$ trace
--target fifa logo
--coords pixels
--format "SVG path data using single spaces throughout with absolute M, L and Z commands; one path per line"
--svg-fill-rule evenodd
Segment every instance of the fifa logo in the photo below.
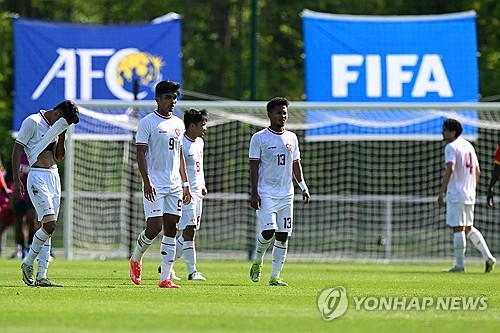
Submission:
M 325 289 L 319 296 L 317 302 L 319 310 L 322 316 L 325 321 L 330 321 L 343 315 L 347 311 L 348 305 L 347 293 L 345 288 L 341 286 L 338 287 Z
M 108 89 L 116 98 L 129 101 L 134 99 L 133 88 L 133 83 L 136 79 L 141 87 L 145 88 L 136 96 L 140 100 L 146 98 L 149 92 L 154 92 L 155 85 L 162 80 L 161 70 L 164 65 L 163 58 L 132 48 L 127 48 L 119 50 L 111 49 L 69 49 L 57 48 L 58 57 L 44 76 L 31 96 L 33 100 L 37 100 L 44 92 L 54 79 L 64 79 L 64 99 L 71 99 L 92 100 L 93 80 L 104 79 Z M 104 58 L 108 58 L 105 67 L 100 69 L 94 68 L 94 61 Z M 78 85 L 80 90 L 78 97 L 77 90 Z M 76 77 L 79 72 L 79 78 Z

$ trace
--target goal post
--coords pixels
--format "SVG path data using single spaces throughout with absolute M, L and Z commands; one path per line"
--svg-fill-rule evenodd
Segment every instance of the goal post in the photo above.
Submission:
M 344 258 L 380 259 L 452 257 L 451 230 L 445 226 L 445 210 L 437 205 L 437 194 L 444 170 L 444 145 L 441 134 L 442 119 L 454 116 L 464 124 L 464 136 L 472 142 L 476 150 L 482 170 L 475 213 L 475 224 L 483 233 L 493 253 L 500 253 L 499 210 L 486 208 L 485 198 L 495 150 L 499 142 L 500 118 L 500 103 L 327 103 L 290 101 L 287 128 L 298 135 L 305 180 L 311 192 L 312 202 L 302 207 L 299 187 L 295 186 L 294 229 L 289 246 L 289 260 L 328 261 Z M 68 136 L 68 150 L 65 165 L 65 184 L 62 210 L 66 257 L 127 257 L 132 235 L 136 236 L 145 225 L 139 172 L 131 177 L 130 164 L 134 153 L 132 135 L 138 120 L 156 108 L 155 101 L 122 102 L 118 101 L 78 101 L 82 120 Z M 223 101 L 178 101 L 174 114 L 181 116 L 183 111 L 192 108 L 206 108 L 209 113 L 208 130 L 205 135 L 204 163 L 208 194 L 205 199 L 201 227 L 196 240 L 200 258 L 247 258 L 253 247 L 257 230 L 255 213 L 249 205 L 250 188 L 248 158 L 249 141 L 253 133 L 269 125 L 264 102 Z M 479 256 L 471 245 L 467 255 Z M 132 118 L 133 110 L 137 115 L 137 119 Z

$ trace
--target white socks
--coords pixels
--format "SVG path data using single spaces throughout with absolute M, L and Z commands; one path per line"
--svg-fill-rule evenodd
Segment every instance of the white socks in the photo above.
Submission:
M 176 255 L 175 260 L 179 259 L 184 253 L 185 257 L 185 262 L 188 270 L 188 274 L 190 274 L 197 271 L 196 264 L 196 250 L 194 241 L 185 241 L 182 235 L 177 239 L 176 246 Z
M 154 241 L 154 239 L 148 239 L 145 235 L 145 230 L 144 230 L 139 234 L 133 256 L 133 261 L 141 263 L 142 262 L 142 258 L 144 254 L 149 247 Z
M 453 240 L 454 252 L 456 260 L 456 267 L 463 268 L 464 268 L 464 257 L 466 249 L 465 231 L 460 231 L 462 232 L 454 232 L 453 236 Z
M 163 236 L 161 244 L 161 274 L 160 281 L 164 281 L 166 279 L 170 278 L 171 269 L 175 259 L 176 249 L 176 241 L 175 237 Z
M 51 243 L 51 239 L 50 236 L 44 244 L 38 255 L 38 266 L 37 275 L 36 279 L 38 280 L 47 277 L 47 271 L 49 264 L 50 255 Z
M 31 245 L 30 249 L 24 261 L 27 265 L 32 266 L 36 257 L 37 257 L 45 243 L 50 237 L 49 235 L 44 232 L 42 228 L 39 228 L 34 235 L 32 244 Z
M 489 250 L 489 249 L 485 241 L 483 236 L 480 231 L 473 227 L 472 227 L 469 233 L 468 232 L 468 236 L 471 241 L 475 246 L 481 253 L 483 257 L 484 260 L 486 260 L 493 257 Z
M 259 233 L 257 237 L 256 245 L 255 256 L 254 262 L 262 264 L 264 255 L 270 244 L 272 238 L 268 240 L 264 239 L 261 233 Z
M 276 240 L 275 240 L 272 254 L 273 258 L 272 266 L 271 279 L 279 276 L 285 261 L 287 252 L 287 247 L 288 243 L 287 241 L 283 242 Z

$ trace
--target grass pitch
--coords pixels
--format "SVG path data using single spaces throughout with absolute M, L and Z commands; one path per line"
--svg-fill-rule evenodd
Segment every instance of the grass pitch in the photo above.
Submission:
M 161 289 L 156 286 L 160 275 L 155 273 L 160 261 L 145 260 L 143 264 L 143 283 L 139 286 L 133 285 L 128 276 L 128 261 L 73 261 L 55 260 L 50 267 L 48 276 L 65 288 L 33 288 L 25 286 L 21 279 L 20 261 L 0 259 L 0 332 L 217 332 L 455 332 L 498 332 L 500 328 L 500 268 L 487 275 L 483 273 L 484 267 L 478 263 L 468 266 L 467 274 L 446 274 L 439 272 L 448 265 L 428 264 L 320 264 L 286 263 L 281 276 L 290 287 L 271 287 L 267 285 L 271 263 L 265 262 L 261 281 L 253 284 L 248 276 L 250 262 L 201 262 L 197 265 L 208 281 L 188 281 L 184 262 L 176 263 L 176 270 L 181 279 L 181 289 Z M 435 299 L 449 296 L 472 297 L 487 297 L 487 310 L 443 310 L 430 307 L 424 310 L 377 310 L 357 309 L 352 297 L 431 297 Z M 325 288 L 344 286 L 348 293 L 349 308 L 344 315 L 331 321 L 323 320 L 317 305 L 318 296 Z

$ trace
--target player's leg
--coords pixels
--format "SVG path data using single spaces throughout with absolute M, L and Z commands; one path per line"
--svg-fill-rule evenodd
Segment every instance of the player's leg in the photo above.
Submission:
M 130 260 L 130 277 L 134 284 L 141 284 L 142 266 L 142 260 L 144 254 L 153 243 L 156 237 L 160 233 L 162 226 L 162 211 L 164 195 L 158 194 L 156 199 L 153 203 L 143 197 L 144 212 L 146 220 L 146 227 L 138 236 L 135 248 Z
M 270 285 L 287 286 L 285 282 L 281 280 L 280 273 L 286 259 L 288 244 L 288 236 L 292 233 L 293 225 L 293 197 L 281 199 L 278 209 L 277 218 L 277 229 L 275 233 L 275 240 L 273 248 L 273 259 L 272 270 L 270 280 Z
M 36 170 L 32 169 L 28 174 L 27 185 L 27 191 L 37 213 L 41 226 L 34 234 L 33 241 L 22 265 L 23 276 L 23 280 L 27 285 L 32 286 L 36 284 L 33 278 L 33 265 L 35 259 L 43 249 L 46 242 L 51 236 L 56 227 L 56 222 L 60 200 L 60 182 L 57 170 L 52 171 L 48 170 Z
M 176 237 L 178 225 L 182 212 L 182 192 L 180 192 L 167 195 L 165 198 L 163 211 L 165 212 L 162 219 L 163 227 L 163 234 L 160 251 L 161 255 L 161 277 L 158 286 L 164 288 L 179 288 L 179 286 L 173 283 L 170 277 L 173 264 L 175 260 L 176 250 Z
M 195 236 L 201 219 L 202 203 L 202 199 L 193 196 L 190 204 L 185 206 L 187 209 L 183 211 L 183 216 L 181 219 L 184 223 L 181 228 L 183 229 L 182 238 L 184 239 L 182 250 L 185 256 L 185 261 L 188 272 L 188 280 L 194 280 L 205 281 L 206 279 L 197 271 L 196 264 L 197 263 L 195 241 Z
M 446 270 L 443 272 L 460 273 L 465 271 L 464 262 L 464 257 L 466 249 L 466 241 L 465 237 L 464 224 L 464 205 L 460 203 L 446 203 L 446 222 L 453 230 L 453 244 L 455 259 L 455 266 L 448 270 Z
M 265 198 L 261 198 L 261 206 L 256 212 L 259 223 L 259 233 L 257 236 L 254 258 L 250 272 L 250 276 L 253 282 L 259 282 L 261 275 L 261 269 L 263 262 L 264 255 L 269 247 L 272 238 L 277 227 L 276 223 L 275 202 L 273 199 L 264 197 Z
M 465 205 L 466 225 L 465 232 L 473 244 L 481 253 L 485 262 L 485 273 L 492 271 L 496 263 L 496 260 L 491 253 L 485 240 L 481 232 L 473 226 L 474 210 L 474 205 Z

